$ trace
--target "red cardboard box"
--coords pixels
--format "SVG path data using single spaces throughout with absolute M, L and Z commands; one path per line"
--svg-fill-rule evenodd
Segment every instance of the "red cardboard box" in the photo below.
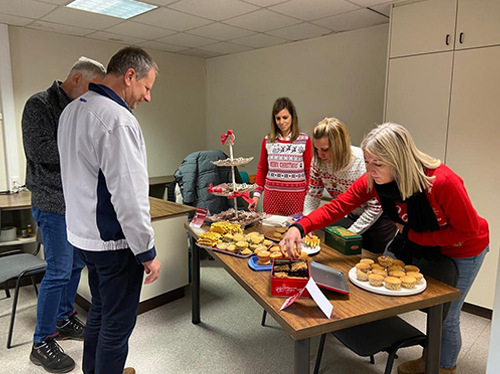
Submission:
M 271 273 L 271 295 L 276 296 L 289 297 L 299 292 L 303 288 L 305 287 L 310 277 L 310 267 L 308 261 L 300 260 L 285 260 L 277 259 L 273 261 Z M 291 264 L 297 262 L 303 262 L 307 263 L 307 278 L 282 278 L 274 277 L 274 266 L 282 264 Z M 309 297 L 309 294 L 307 290 L 305 290 L 300 297 L 303 298 Z

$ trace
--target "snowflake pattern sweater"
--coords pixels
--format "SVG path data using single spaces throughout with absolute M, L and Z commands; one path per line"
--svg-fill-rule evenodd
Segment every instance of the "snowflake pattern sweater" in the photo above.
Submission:
M 350 163 L 344 169 L 334 173 L 331 172 L 331 165 L 324 163 L 320 166 L 313 160 L 311 168 L 308 191 L 304 203 L 304 215 L 308 214 L 319 207 L 321 202 L 321 198 L 325 189 L 329 194 L 333 200 L 346 191 L 355 181 L 366 173 L 365 162 L 363 152 L 359 147 L 351 146 L 352 155 Z M 351 212 L 358 218 L 348 229 L 358 234 L 362 234 L 374 224 L 383 212 L 380 204 L 376 199 L 372 199 L 358 207 Z
M 269 214 L 279 214 L 290 215 L 302 211 L 305 194 L 308 183 L 312 156 L 312 148 L 310 139 L 308 135 L 304 133 L 300 133 L 296 140 L 292 142 L 279 136 L 274 143 L 270 142 L 267 136 L 263 139 L 261 150 L 261 154 L 258 166 L 256 181 L 257 187 L 253 195 L 260 197 L 262 191 L 266 191 L 264 198 L 264 211 Z

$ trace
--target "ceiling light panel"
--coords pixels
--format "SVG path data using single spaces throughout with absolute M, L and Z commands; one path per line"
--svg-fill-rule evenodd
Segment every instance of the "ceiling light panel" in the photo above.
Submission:
M 156 8 L 157 6 L 144 3 L 139 1 L 131 0 L 76 0 L 67 5 L 67 7 L 105 15 L 124 19 L 128 19 Z

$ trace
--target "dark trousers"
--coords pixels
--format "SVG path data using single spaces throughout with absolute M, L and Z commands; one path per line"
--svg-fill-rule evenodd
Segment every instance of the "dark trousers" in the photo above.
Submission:
M 393 221 L 388 218 L 388 216 L 383 213 L 365 232 L 361 234 L 363 241 L 363 249 L 378 254 L 383 254 L 387 245 L 396 235 L 397 229 Z M 333 226 L 341 226 L 345 228 L 348 228 L 359 218 L 353 214 L 349 214 L 348 216 L 341 219 L 334 223 Z
M 142 265 L 137 262 L 130 249 L 97 252 L 78 249 L 88 268 L 89 284 L 92 296 L 91 306 L 88 315 L 84 339 L 83 370 L 84 374 L 122 374 L 128 352 L 128 340 L 135 326 L 144 269 Z

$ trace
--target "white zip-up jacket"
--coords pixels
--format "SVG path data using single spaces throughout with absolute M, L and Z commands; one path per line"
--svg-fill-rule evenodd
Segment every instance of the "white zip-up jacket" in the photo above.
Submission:
M 105 86 L 90 83 L 88 92 L 67 106 L 60 117 L 58 132 L 58 145 L 61 162 L 61 175 L 66 206 L 66 216 L 68 240 L 72 245 L 82 250 L 95 251 L 122 250 L 130 248 L 138 261 L 142 263 L 153 259 L 156 255 L 154 244 L 154 232 L 151 225 L 150 208 L 148 195 L 149 187 L 145 144 L 139 123 L 126 104 L 115 92 Z

